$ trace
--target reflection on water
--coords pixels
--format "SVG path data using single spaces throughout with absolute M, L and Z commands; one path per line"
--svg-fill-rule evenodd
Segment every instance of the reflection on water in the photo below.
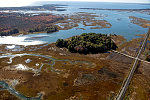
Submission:
M 28 37 L 22 36 L 3 36 L 5 37 L 0 37 L 0 44 L 8 44 L 21 45 L 27 46 L 30 45 L 37 45 L 45 43 L 44 41 L 34 40 L 27 40 Z M 14 47 L 16 46 L 8 46 L 9 50 L 10 49 Z

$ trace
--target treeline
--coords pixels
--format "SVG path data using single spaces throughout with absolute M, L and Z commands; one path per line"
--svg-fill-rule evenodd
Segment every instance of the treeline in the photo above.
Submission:
M 84 33 L 79 36 L 74 36 L 69 39 L 66 40 L 62 39 L 58 39 L 56 42 L 56 46 L 59 47 L 63 47 L 67 48 L 70 52 L 79 53 L 87 54 L 90 53 L 100 53 L 105 52 L 112 49 L 116 49 L 117 47 L 116 45 L 112 40 L 110 36 L 107 36 L 107 34 L 103 34 L 89 33 Z
M 7 32 L 0 32 L 0 36 L 9 36 L 10 35 L 19 33 L 19 30 L 18 29 L 15 29 L 11 30 Z
M 54 23 L 60 20 L 64 20 L 65 19 L 61 16 L 49 14 L 42 14 L 36 15 L 30 14 L 26 14 L 10 13 L 4 13 L 0 14 L 0 27 L 6 30 L 17 28 L 19 31 L 26 32 L 30 30 L 30 28 L 33 32 L 37 27 L 45 27 L 50 26 Z M 38 31 L 37 29 L 36 31 Z
M 47 27 L 46 26 L 45 31 L 47 31 L 47 33 L 50 33 L 58 31 L 58 27 L 56 26 L 49 26 L 51 27 Z
M 29 29 L 28 33 L 29 31 L 29 33 L 38 32 L 47 31 L 45 32 L 50 33 L 58 31 L 58 27 L 56 26 L 51 25 L 51 26 L 45 28 L 41 28 Z

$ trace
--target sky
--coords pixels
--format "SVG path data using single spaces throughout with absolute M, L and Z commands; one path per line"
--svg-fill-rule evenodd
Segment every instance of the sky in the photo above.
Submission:
M 0 7 L 14 7 L 27 6 L 37 1 L 40 1 L 38 0 L 0 0 Z M 85 1 L 92 2 L 90 1 L 95 2 L 117 2 L 132 3 L 150 3 L 150 0 L 54 0 L 57 1 Z M 45 1 L 55 1 L 53 0 L 42 0 Z

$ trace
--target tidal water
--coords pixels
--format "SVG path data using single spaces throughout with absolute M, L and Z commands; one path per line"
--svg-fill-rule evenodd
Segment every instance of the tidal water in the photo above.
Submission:
M 17 49 L 23 50 L 23 49 L 15 45 L 22 45 L 26 46 L 31 45 L 37 45 L 47 43 L 57 42 L 55 41 L 60 38 L 64 39 L 75 35 L 79 35 L 83 33 L 87 33 L 94 32 L 94 33 L 115 34 L 124 36 L 128 41 L 134 39 L 132 38 L 137 38 L 136 34 L 145 34 L 148 30 L 148 28 L 143 28 L 130 22 L 129 16 L 133 16 L 145 19 L 150 20 L 150 16 L 146 13 L 133 12 L 119 11 L 99 10 L 94 10 L 78 9 L 81 8 L 99 8 L 118 9 L 145 9 L 150 8 L 150 4 L 135 4 L 111 3 L 85 2 L 37 2 L 33 4 L 33 5 L 54 4 L 58 4 L 69 5 L 65 7 L 66 11 L 19 11 L 21 13 L 33 13 L 35 14 L 44 13 L 63 14 L 69 14 L 69 15 L 73 14 L 77 12 L 81 12 L 96 13 L 94 14 L 99 15 L 108 16 L 106 17 L 99 17 L 96 19 L 103 20 L 107 20 L 112 26 L 111 28 L 95 29 L 91 29 L 90 30 L 91 26 L 85 26 L 81 23 L 79 23 L 79 26 L 68 30 L 60 30 L 59 32 L 55 32 L 50 34 L 44 33 L 32 34 L 26 35 L 12 36 L 0 37 L 0 45 L 3 44 L 7 44 L 6 49 Z M 39 94 L 37 98 L 36 97 L 32 98 L 29 98 L 18 92 L 10 86 L 4 81 L 0 81 L 0 86 L 4 87 L 0 89 L 1 90 L 7 90 L 12 94 L 22 99 L 27 100 L 39 100 L 43 94 Z M 52 64 L 49 65 L 53 66 L 55 63 L 55 61 L 69 61 L 71 64 L 76 63 L 87 63 L 89 62 L 81 61 L 77 61 L 73 62 L 69 60 L 57 59 L 56 59 L 42 55 L 30 54 L 20 54 L 16 55 L 4 55 L 0 56 L 0 58 L 10 58 L 10 62 L 12 61 L 11 57 L 16 56 L 22 56 L 26 55 L 35 56 L 46 58 L 52 60 Z M 56 70 L 52 67 L 51 71 L 55 71 Z M 83 28 L 86 30 L 78 29 L 76 28 Z M 2 52 L 0 51 L 0 53 L 4 53 Z M 42 66 L 40 69 L 41 70 Z
M 92 32 L 96 33 L 113 34 L 121 35 L 125 37 L 128 41 L 134 39 L 132 38 L 137 38 L 136 34 L 145 34 L 148 30 L 148 28 L 143 28 L 130 22 L 129 16 L 134 16 L 140 18 L 147 19 L 145 20 L 150 20 L 150 15 L 146 13 L 134 12 L 124 11 L 120 11 L 100 10 L 96 10 L 78 9 L 81 8 L 98 8 L 117 9 L 145 9 L 150 8 L 150 4 L 139 4 L 119 3 L 114 3 L 94 2 L 52 2 L 48 1 L 50 2 L 36 2 L 32 5 L 54 4 L 60 4 L 67 5 L 69 6 L 65 6 L 66 11 L 18 11 L 21 13 L 32 13 L 36 14 L 43 13 L 50 13 L 58 15 L 67 14 L 71 15 L 77 12 L 84 12 L 91 13 L 95 13 L 95 15 L 101 15 L 106 17 L 99 17 L 96 19 L 103 20 L 107 20 L 112 26 L 111 28 L 95 29 L 90 29 L 91 26 L 85 26 L 81 24 L 83 23 L 79 23 L 79 26 L 68 30 L 60 30 L 59 32 L 55 32 L 50 34 L 44 33 L 32 34 L 26 35 L 22 35 L 15 37 L 0 37 L 0 44 L 23 45 L 27 46 L 28 45 L 37 45 L 45 43 L 49 43 L 56 42 L 57 39 L 61 38 L 63 39 L 68 38 L 75 35 L 79 35 L 83 33 L 88 33 Z M 76 28 L 83 28 L 86 30 L 78 29 Z M 10 40 L 11 38 L 11 42 Z

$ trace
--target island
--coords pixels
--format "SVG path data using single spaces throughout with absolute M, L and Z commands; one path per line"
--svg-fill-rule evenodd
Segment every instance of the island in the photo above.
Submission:
M 85 54 L 90 53 L 96 53 L 105 52 L 109 50 L 114 49 L 114 51 L 117 47 L 116 44 L 112 41 L 111 36 L 106 35 L 108 34 L 104 34 L 88 33 L 84 33 L 78 36 L 74 36 L 66 40 L 60 39 L 59 38 L 56 42 L 56 46 L 59 47 L 65 47 L 71 52 L 76 52 Z
M 74 10 L 80 7 L 78 2 L 78 4 L 73 5 L 68 5 L 69 11 L 65 11 L 65 9 L 68 10 L 66 5 L 49 4 L 41 6 L 13 7 L 1 7 L 0 10 L 0 83 L 0 100 L 77 100 L 114 100 L 119 93 L 132 67 L 135 60 L 139 60 L 139 63 L 125 95 L 126 100 L 132 99 L 133 100 L 149 100 L 150 96 L 150 36 L 148 39 L 147 44 L 139 57 L 137 59 L 137 55 L 140 49 L 145 36 L 146 30 L 150 25 L 150 21 L 147 17 L 150 11 L 143 6 L 143 9 L 123 9 L 123 7 L 120 3 L 118 9 L 113 9 L 108 6 L 108 8 L 92 8 L 93 4 L 90 4 L 88 9 L 79 9 L 75 11 Z M 80 6 L 84 8 L 88 5 L 84 6 Z M 135 33 L 138 37 L 134 37 Z M 73 14 L 68 14 L 70 12 Z M 64 10 L 63 12 L 59 12 Z

